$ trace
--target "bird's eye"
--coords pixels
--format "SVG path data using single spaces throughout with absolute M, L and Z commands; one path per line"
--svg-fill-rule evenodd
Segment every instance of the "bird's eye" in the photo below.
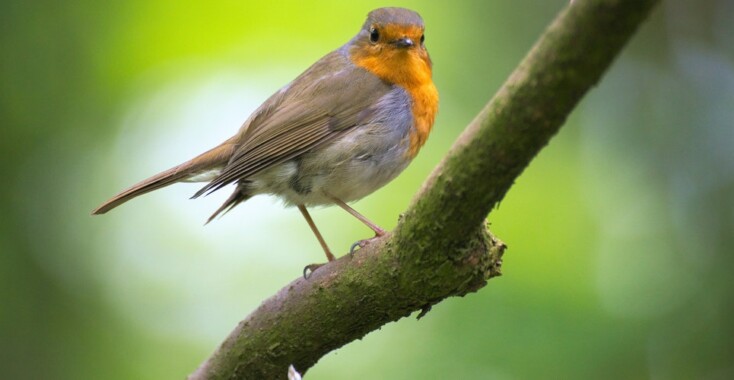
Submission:
M 376 28 L 372 27 L 370 31 L 370 40 L 373 44 L 374 43 L 378 42 L 379 38 L 379 32 Z
M 423 33 L 420 38 L 420 43 L 423 44 L 425 40 L 425 36 Z

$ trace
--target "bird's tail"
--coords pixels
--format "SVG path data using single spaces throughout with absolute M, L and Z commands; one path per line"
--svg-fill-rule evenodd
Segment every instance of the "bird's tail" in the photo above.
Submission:
M 242 202 L 247 200 L 252 196 L 237 188 L 232 194 L 208 219 L 205 224 L 209 223 L 217 217 L 217 216 L 226 214 L 228 212 L 237 205 Z
M 177 182 L 192 180 L 197 176 L 224 167 L 233 153 L 235 146 L 228 140 L 222 144 L 190 160 L 172 168 L 155 175 L 136 184 L 114 196 L 92 211 L 92 215 L 103 214 L 133 198 L 164 187 Z

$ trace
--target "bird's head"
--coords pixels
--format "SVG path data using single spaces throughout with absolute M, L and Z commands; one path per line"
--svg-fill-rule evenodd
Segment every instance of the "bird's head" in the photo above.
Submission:
M 400 84 L 414 81 L 430 80 L 431 72 L 431 61 L 425 46 L 425 29 L 421 15 L 411 10 L 403 8 L 380 8 L 370 12 L 358 35 L 352 40 L 349 50 L 350 57 L 354 63 L 372 72 L 387 81 Z

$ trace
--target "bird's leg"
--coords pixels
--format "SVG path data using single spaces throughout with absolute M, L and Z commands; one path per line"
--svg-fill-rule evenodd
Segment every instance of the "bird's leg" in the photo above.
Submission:
M 339 199 L 332 196 L 329 196 L 332 201 L 336 204 L 355 217 L 375 232 L 376 236 L 377 237 L 385 235 L 385 230 L 384 230 L 375 224 L 348 205 L 344 202 Z
M 304 217 L 318 240 L 324 251 L 329 262 L 335 260 L 335 258 L 328 247 L 324 239 L 317 228 L 313 220 L 304 205 L 298 205 L 297 207 Z M 309 270 L 312 273 L 324 264 L 310 264 L 305 267 L 303 272 L 305 278 L 308 278 L 308 274 Z
M 336 259 L 328 247 L 324 239 L 317 228 L 313 220 L 304 205 L 298 205 L 297 207 L 301 212 L 315 235 L 323 249 L 329 262 Z
M 375 232 L 375 237 L 368 239 L 361 240 L 354 243 L 350 248 L 350 254 L 353 254 L 357 247 L 363 248 L 365 246 L 371 241 L 378 237 L 385 235 L 385 231 L 374 223 L 348 205 L 344 202 L 337 198 L 330 195 L 329 194 L 329 198 L 336 204 L 366 225 Z

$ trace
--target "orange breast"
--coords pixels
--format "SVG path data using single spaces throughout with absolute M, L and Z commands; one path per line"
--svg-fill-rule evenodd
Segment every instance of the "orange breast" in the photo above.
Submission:
M 411 158 L 415 157 L 420 149 L 426 141 L 434 123 L 435 117 L 438 110 L 438 92 L 432 81 L 422 86 L 407 89 L 413 100 L 412 110 L 414 118 L 414 128 L 410 136 L 410 148 L 408 153 Z
M 431 65 L 426 52 L 418 49 L 408 51 L 398 50 L 383 50 L 376 55 L 364 50 L 354 50 L 351 58 L 356 65 L 366 69 L 387 82 L 396 84 L 404 88 L 412 98 L 412 111 L 414 123 L 410 136 L 410 148 L 407 153 L 410 158 L 414 158 L 425 142 L 432 128 L 438 108 L 439 99 L 437 90 L 432 81 Z

